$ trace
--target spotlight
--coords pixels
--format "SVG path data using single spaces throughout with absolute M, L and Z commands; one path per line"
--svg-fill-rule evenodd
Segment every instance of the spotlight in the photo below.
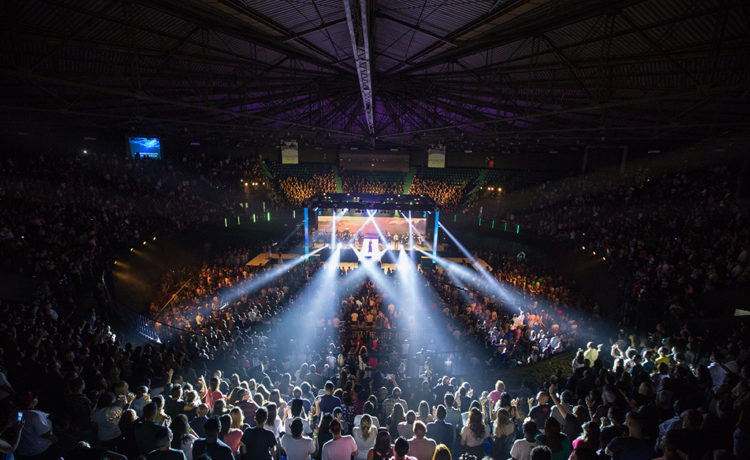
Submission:
M 602 258 L 602 261 L 606 261 L 606 257 L 604 255 Z
M 134 252 L 134 248 L 130 248 L 130 252 Z
M 145 241 L 143 241 L 142 244 L 145 245 L 148 243 Z
M 581 249 L 585 251 L 586 249 L 586 247 L 585 246 L 581 246 Z
M 85 149 L 83 150 L 82 151 L 82 152 L 84 155 L 88 153 L 89 152 Z
M 155 236 L 151 239 L 154 241 L 156 241 L 156 236 Z
M 592 253 L 595 257 L 596 254 L 596 251 L 592 251 Z

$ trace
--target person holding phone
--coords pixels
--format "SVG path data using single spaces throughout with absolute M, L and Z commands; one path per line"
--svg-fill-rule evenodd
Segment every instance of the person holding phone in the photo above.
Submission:
M 17 420 L 15 424 L 11 418 L 9 418 L 7 423 L 0 432 L 0 454 L 11 454 L 15 452 L 19 443 L 25 422 L 23 418 L 23 412 L 18 411 L 17 414 Z M 15 438 L 11 441 L 7 441 L 4 437 L 5 433 L 13 434 L 12 428 L 15 426 Z
M 22 415 L 22 420 L 25 422 L 21 430 L 19 443 L 16 451 L 20 456 L 30 457 L 40 455 L 49 451 L 58 438 L 54 433 L 51 419 L 47 413 L 35 409 L 38 401 L 34 394 L 30 392 L 26 392 L 21 395 L 19 402 L 20 407 L 24 409 Z

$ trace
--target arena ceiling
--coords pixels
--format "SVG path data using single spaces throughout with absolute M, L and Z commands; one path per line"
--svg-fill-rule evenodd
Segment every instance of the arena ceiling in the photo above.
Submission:
M 750 6 L 738 0 L 35 0 L 2 3 L 3 38 L 0 79 L 3 111 L 17 119 L 66 123 L 77 126 L 188 132 L 192 135 L 257 135 L 275 139 L 289 135 L 313 142 L 424 144 L 455 141 L 496 146 L 520 140 L 554 144 L 647 139 L 695 139 L 750 124 Z

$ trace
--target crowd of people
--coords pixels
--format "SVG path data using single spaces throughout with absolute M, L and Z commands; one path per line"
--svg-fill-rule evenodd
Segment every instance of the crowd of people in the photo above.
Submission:
M 411 194 L 428 196 L 444 209 L 449 210 L 453 210 L 457 208 L 464 198 L 468 186 L 466 182 L 458 184 L 450 184 L 443 181 L 415 176 L 412 182 L 410 192 Z
M 94 458 L 211 459 L 409 459 L 653 459 L 750 458 L 750 336 L 744 321 L 730 324 L 624 321 L 621 330 L 608 338 L 598 327 L 599 312 L 564 279 L 521 257 L 480 249 L 478 254 L 494 268 L 491 274 L 426 270 L 406 278 L 394 272 L 356 277 L 367 271 L 338 269 L 327 290 L 314 291 L 327 265 L 315 259 L 289 265 L 287 271 L 245 265 L 261 246 L 232 249 L 210 259 L 199 269 L 176 268 L 165 275 L 151 311 L 161 327 L 173 331 L 163 343 L 126 344 L 107 319 L 109 307 L 101 295 L 92 303 L 81 302 L 81 292 L 98 289 L 96 275 L 106 251 L 153 234 L 203 224 L 232 204 L 208 199 L 211 192 L 197 193 L 204 183 L 167 163 L 61 156 L 44 161 L 16 158 L 1 160 L 11 176 L 0 188 L 0 235 L 4 270 L 49 281 L 34 300 L 0 302 L 0 455 L 22 459 Z M 529 213 L 516 216 L 546 237 L 571 240 L 625 268 L 634 281 L 631 301 L 656 305 L 677 320 L 700 309 L 694 295 L 746 280 L 747 227 L 743 210 L 731 197 L 732 170 L 718 168 L 707 171 L 652 177 L 642 171 L 631 183 L 601 191 L 582 177 L 562 188 L 546 187 Z M 531 363 L 567 349 L 575 351 L 569 368 L 519 386 L 506 386 L 501 376 L 508 367 Z M 488 275 L 506 287 L 512 301 L 488 290 Z M 286 197 L 298 197 L 317 187 L 298 180 Z M 78 289 L 56 289 L 61 281 Z
M 333 172 L 329 171 L 324 173 L 315 173 L 310 177 L 304 178 L 288 176 L 283 178 L 277 182 L 282 194 L 288 203 L 292 206 L 300 206 L 308 199 L 314 196 L 326 193 L 336 193 L 336 186 Z
M 353 175 L 347 174 L 343 176 L 342 184 L 344 193 L 382 194 L 399 194 L 403 193 L 403 180 L 393 181 L 382 180 L 374 179 L 370 179 L 362 175 Z
M 581 250 L 615 264 L 622 269 L 628 283 L 629 301 L 625 306 L 630 321 L 648 321 L 654 313 L 663 315 L 656 320 L 679 319 L 707 313 L 698 298 L 702 294 L 750 280 L 750 222 L 744 209 L 735 200 L 736 169 L 727 164 L 707 169 L 653 174 L 644 169 L 609 180 L 595 180 L 587 176 L 569 179 L 558 184 L 548 184 L 540 189 L 528 209 L 515 216 L 522 226 L 544 237 L 575 243 Z

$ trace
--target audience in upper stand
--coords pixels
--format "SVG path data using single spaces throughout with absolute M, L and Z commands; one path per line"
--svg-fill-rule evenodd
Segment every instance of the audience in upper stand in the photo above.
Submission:
M 298 206 L 303 205 L 304 201 L 316 195 L 327 193 L 336 193 L 336 188 L 333 171 L 329 171 L 324 173 L 317 173 L 307 178 L 285 177 L 278 182 L 281 192 L 291 206 Z
M 403 191 L 403 180 L 392 181 L 368 179 L 365 175 L 345 175 L 343 178 L 343 191 L 346 193 L 383 194 L 401 194 Z
M 624 304 L 626 324 L 640 326 L 649 318 L 661 313 L 662 319 L 673 318 L 679 319 L 694 313 L 701 315 L 706 313 L 697 298 L 703 293 L 750 280 L 750 225 L 744 208 L 736 203 L 734 193 L 737 171 L 729 166 L 717 166 L 709 169 L 654 175 L 644 170 L 608 179 L 606 184 L 584 176 L 540 187 L 528 210 L 516 216 L 522 226 L 545 237 L 573 242 L 588 252 L 622 266 L 629 293 L 629 301 Z
M 411 186 L 410 193 L 416 195 L 421 195 L 423 194 L 428 196 L 444 209 L 452 210 L 458 207 L 467 191 L 467 183 L 463 182 L 459 184 L 450 184 L 437 180 L 418 177 L 414 177 Z

